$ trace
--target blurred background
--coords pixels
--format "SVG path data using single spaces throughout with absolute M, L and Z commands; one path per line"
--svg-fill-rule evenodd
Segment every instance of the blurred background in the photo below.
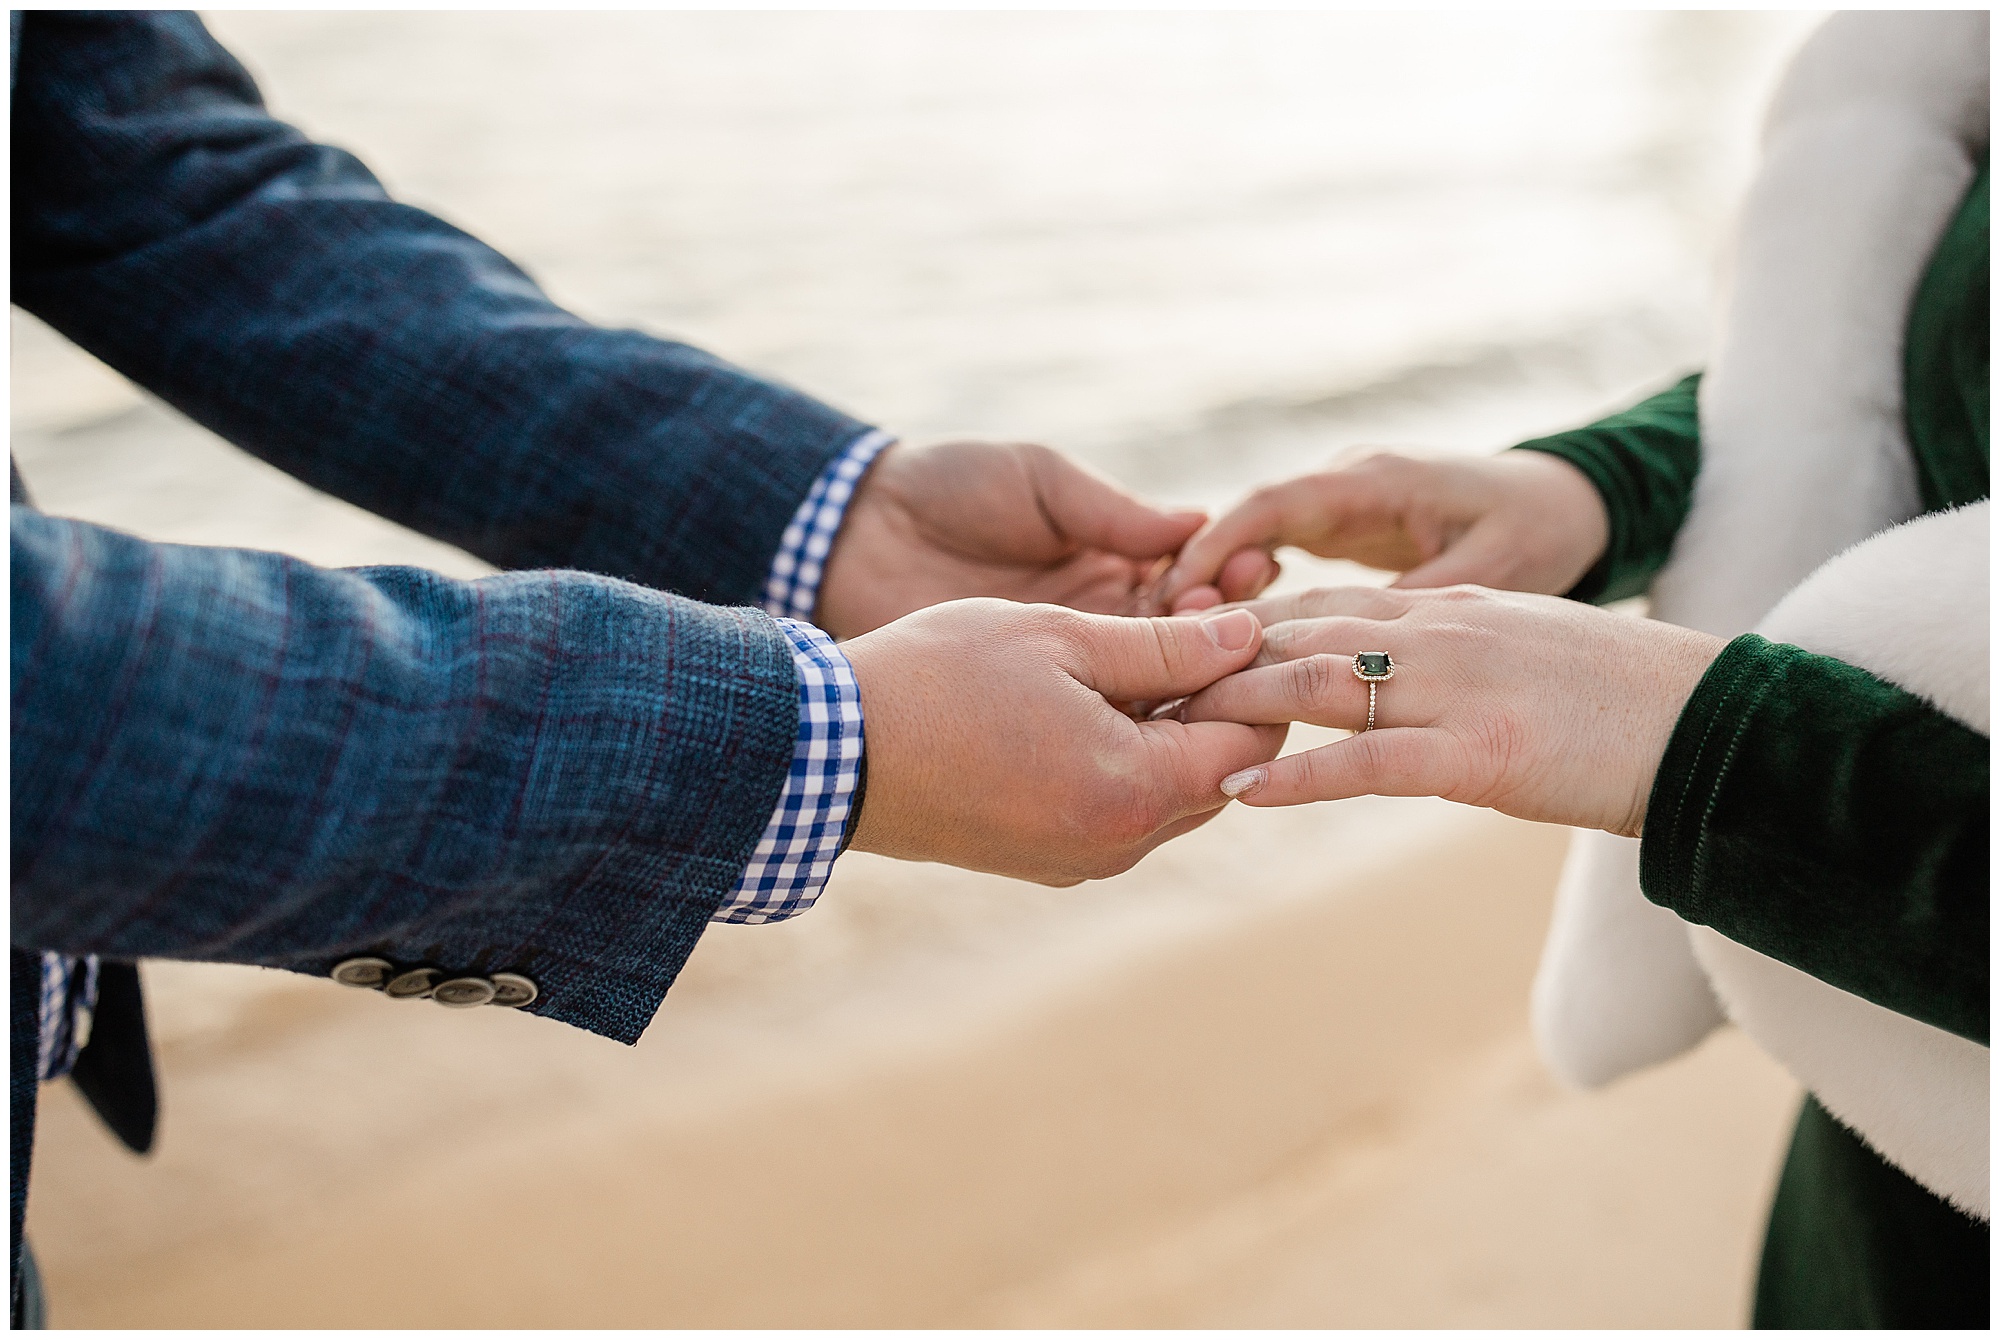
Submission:
M 204 965 L 146 964 L 164 1091 L 160 1148 L 142 1161 L 115 1147 L 63 1083 L 47 1090 L 28 1221 L 59 1326 L 1737 1326 L 1797 1087 L 1735 1034 L 1602 1093 L 1564 1092 L 1540 1068 L 1527 1035 L 1527 991 L 1567 833 L 1429 802 L 1370 799 L 1272 814 L 1235 810 L 1116 879 L 1067 891 L 851 854 L 812 913 L 773 927 L 714 926 L 636 1050 L 526 1016 L 429 1010 L 282 973 Z M 1716 255 L 1753 164 L 1759 108 L 1812 14 L 350 14 L 226 12 L 210 19 L 286 118 L 361 155 L 397 193 L 495 243 L 580 313 L 702 344 L 912 438 L 966 432 L 1050 441 L 1156 498 L 1212 506 L 1365 444 L 1480 452 L 1588 419 L 1699 366 Z M 13 451 L 41 505 L 163 540 L 283 549 L 326 564 L 411 562 L 476 576 L 478 561 L 315 493 L 219 443 L 17 311 L 11 345 Z M 1286 585 L 1380 577 L 1295 559 Z

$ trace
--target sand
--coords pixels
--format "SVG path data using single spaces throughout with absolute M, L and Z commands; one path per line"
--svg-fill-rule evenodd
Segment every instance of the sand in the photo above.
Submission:
M 1564 833 L 1426 802 L 1375 801 L 1279 816 L 1238 811 L 1106 886 L 985 918 L 981 934 L 921 935 L 924 903 L 1006 895 L 1009 882 L 887 861 L 845 864 L 823 908 L 789 926 L 712 933 L 640 1047 L 630 1050 L 528 1017 L 442 1011 L 258 970 L 161 964 L 151 971 L 167 1092 L 161 1151 L 144 1163 L 115 1149 L 62 1085 L 49 1090 L 30 1222 L 60 1324 L 80 1326 L 961 1326 L 1733 1325 L 1741 1321 L 1762 1214 L 1797 1091 L 1737 1035 L 1602 1094 L 1563 1093 L 1538 1066 L 1524 1032 L 1525 995 Z M 1258 887 L 1222 904 L 1191 893 L 1254 872 Z

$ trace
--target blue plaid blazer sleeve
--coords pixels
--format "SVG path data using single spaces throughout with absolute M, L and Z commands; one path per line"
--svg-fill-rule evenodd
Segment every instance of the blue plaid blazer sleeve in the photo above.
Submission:
M 250 77 L 190 13 L 37 11 L 17 16 L 12 141 L 12 299 L 200 423 L 316 487 L 510 568 L 565 567 L 598 572 L 724 604 L 756 600 L 788 519 L 824 466 L 868 427 L 812 399 L 684 345 L 630 331 L 599 328 L 558 308 L 506 258 L 428 213 L 394 202 L 357 159 L 269 116 Z
M 568 571 L 518 572 L 465 583 L 407 567 L 327 571 L 278 554 L 157 544 L 16 505 L 12 510 L 12 926 L 15 945 L 68 952 L 256 963 L 320 974 L 354 953 L 472 972 L 521 971 L 542 987 L 532 1010 L 624 1041 L 635 1041 L 765 829 L 795 748 L 796 673 L 788 641 L 764 613 L 716 607 L 600 576 Z

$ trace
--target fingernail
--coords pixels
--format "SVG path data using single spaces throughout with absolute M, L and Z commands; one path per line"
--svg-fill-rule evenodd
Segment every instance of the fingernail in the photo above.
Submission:
M 1249 646 L 1256 635 L 1258 624 L 1256 617 L 1247 610 L 1234 610 L 1203 619 L 1202 626 L 1219 647 L 1227 651 L 1237 651 Z
M 1232 774 L 1221 781 L 1220 786 L 1222 793 L 1233 799 L 1252 794 L 1263 786 L 1269 776 L 1264 768 L 1253 768 Z

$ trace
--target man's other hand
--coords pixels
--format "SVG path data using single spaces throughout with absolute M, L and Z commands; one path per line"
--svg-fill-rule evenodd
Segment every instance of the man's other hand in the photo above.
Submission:
M 975 598 L 931 607 L 843 645 L 860 687 L 866 724 L 867 785 L 853 846 L 905 859 L 935 861 L 1062 886 L 1121 873 L 1156 846 L 1207 821 L 1222 808 L 1221 778 L 1276 757 L 1286 726 L 1134 721 L 1109 701 L 1176 699 L 1251 663 L 1262 641 L 1258 620 L 1245 610 L 1183 620 L 1120 618 Z
M 838 638 L 855 637 L 929 605 L 969 597 L 987 596 L 1109 614 L 1137 613 L 1141 589 L 1164 559 L 1177 552 L 1206 519 L 1200 511 L 1159 512 L 1113 483 L 1045 446 L 949 441 L 925 447 L 891 446 L 876 459 L 858 486 L 827 561 L 815 621 Z

